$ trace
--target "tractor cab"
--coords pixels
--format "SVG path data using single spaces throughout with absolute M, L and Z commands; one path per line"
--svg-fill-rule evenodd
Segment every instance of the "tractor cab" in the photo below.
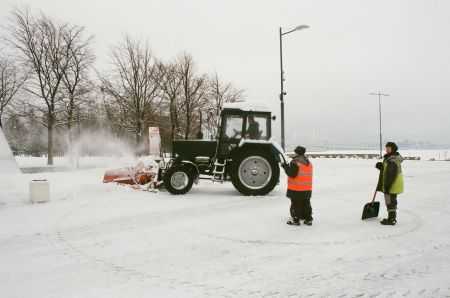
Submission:
M 233 149 L 237 148 L 242 139 L 251 140 L 261 140 L 266 141 L 271 138 L 271 113 L 263 111 L 254 111 L 251 109 L 235 108 L 230 105 L 224 108 L 221 113 L 221 128 L 219 134 L 219 155 L 223 156 L 225 155 L 229 155 Z

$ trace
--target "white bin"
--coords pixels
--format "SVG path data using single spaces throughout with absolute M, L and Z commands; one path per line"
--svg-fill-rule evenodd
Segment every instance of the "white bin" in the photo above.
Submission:
M 31 181 L 29 186 L 30 194 L 30 199 L 32 203 L 39 203 L 48 202 L 50 198 L 49 189 L 49 183 L 47 180 L 43 179 L 44 180 L 33 180 Z

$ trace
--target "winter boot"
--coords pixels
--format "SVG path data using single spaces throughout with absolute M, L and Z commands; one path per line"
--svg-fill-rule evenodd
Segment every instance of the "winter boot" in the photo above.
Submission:
M 388 218 L 383 219 L 380 223 L 383 225 L 395 225 L 397 223 L 396 218 L 396 211 L 389 211 L 388 216 Z
M 289 225 L 293 225 L 300 226 L 300 222 L 298 218 L 293 218 L 287 221 L 288 226 Z
M 310 220 L 306 220 L 305 219 L 304 224 L 308 226 L 312 226 L 312 222 L 314 221 Z

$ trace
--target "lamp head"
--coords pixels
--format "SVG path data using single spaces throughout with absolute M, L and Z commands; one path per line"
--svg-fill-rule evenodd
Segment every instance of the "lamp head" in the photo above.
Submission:
M 301 30 L 307 29 L 310 28 L 308 25 L 300 25 L 295 28 L 296 31 Z

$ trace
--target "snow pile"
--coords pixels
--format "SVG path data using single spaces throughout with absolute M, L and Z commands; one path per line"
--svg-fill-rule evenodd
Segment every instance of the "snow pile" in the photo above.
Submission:
M 1 128 L 0 129 L 0 174 L 18 174 L 21 172 L 20 171 L 12 153 L 8 143 L 5 137 Z

